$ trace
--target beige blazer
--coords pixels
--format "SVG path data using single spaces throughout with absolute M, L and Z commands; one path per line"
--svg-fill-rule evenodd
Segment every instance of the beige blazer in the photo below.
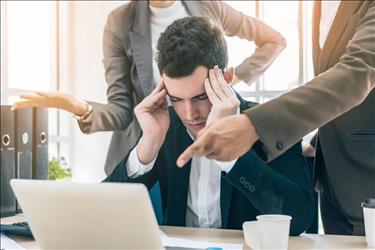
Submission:
M 92 122 L 79 124 L 81 129 L 85 134 L 99 131 L 114 131 L 109 148 L 105 169 L 107 174 L 111 173 L 114 167 L 137 142 L 141 132 L 139 126 L 133 116 L 133 109 L 143 98 L 151 93 L 153 87 L 151 38 L 148 1 L 133 1 L 112 11 L 108 18 L 104 31 L 103 46 L 105 74 L 108 85 L 107 92 L 107 104 L 89 102 L 93 107 Z M 257 19 L 247 16 L 235 10 L 221 1 L 183 1 L 184 6 L 190 15 L 205 15 L 210 17 L 222 27 L 226 35 L 239 37 L 250 41 L 254 41 L 257 47 L 253 54 L 248 50 L 249 57 L 236 67 L 236 75 L 241 79 L 249 83 L 253 81 L 266 70 L 285 46 L 285 40 L 279 33 Z
M 260 137 L 269 160 L 274 159 L 312 130 L 319 128 L 318 145 L 318 150 L 316 158 L 317 176 L 323 182 L 324 188 L 330 192 L 336 204 L 343 212 L 354 226 L 354 231 L 363 229 L 363 217 L 360 205 L 363 197 L 375 197 L 375 44 L 375 1 L 341 1 L 336 15 L 323 48 L 319 49 L 319 32 L 320 10 L 319 4 L 315 6 L 313 25 L 313 54 L 315 78 L 304 85 L 271 101 L 245 112 L 252 121 Z

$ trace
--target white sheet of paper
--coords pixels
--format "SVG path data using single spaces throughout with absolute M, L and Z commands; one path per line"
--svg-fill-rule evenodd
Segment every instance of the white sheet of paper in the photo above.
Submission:
M 0 249 L 4 250 L 11 249 L 20 249 L 24 250 L 26 248 L 24 248 L 18 244 L 16 242 L 5 235 L 3 234 L 1 234 L 0 247 Z
M 202 241 L 192 240 L 182 238 L 172 237 L 167 236 L 165 233 L 160 230 L 161 239 L 164 247 L 177 247 L 192 248 L 203 249 L 212 248 L 231 249 L 231 250 L 242 249 L 242 244 L 219 243 Z

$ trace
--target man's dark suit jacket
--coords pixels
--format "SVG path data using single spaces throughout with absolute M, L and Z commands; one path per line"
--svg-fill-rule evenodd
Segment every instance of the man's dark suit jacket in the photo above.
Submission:
M 301 150 L 301 144 L 299 143 L 268 164 L 258 155 L 257 144 L 251 150 L 239 158 L 229 173 L 222 172 L 220 201 L 221 209 L 222 228 L 231 229 L 242 229 L 242 224 L 246 221 L 255 220 L 257 215 L 264 214 L 284 214 L 292 216 L 290 235 L 298 235 L 309 227 L 314 215 L 312 185 L 309 179 L 304 157 Z M 189 186 L 190 162 L 182 168 L 176 167 L 176 161 L 179 155 L 191 144 L 192 140 L 183 124 L 171 107 L 170 111 L 170 127 L 152 170 L 144 175 L 133 179 L 128 177 L 125 165 L 128 159 L 128 155 L 119 163 L 105 181 L 110 182 L 135 182 L 144 184 L 150 189 L 158 180 L 160 183 L 163 212 L 164 224 L 172 226 L 185 226 L 187 203 L 187 198 Z M 254 103 L 241 101 L 241 111 L 254 105 Z

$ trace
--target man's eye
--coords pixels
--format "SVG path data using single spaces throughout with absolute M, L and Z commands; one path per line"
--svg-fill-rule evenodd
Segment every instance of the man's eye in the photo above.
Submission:
M 176 102 L 180 101 L 180 99 L 174 98 L 170 98 L 171 102 Z
M 196 98 L 198 100 L 204 100 L 208 98 L 208 96 L 207 95 L 203 95 Z

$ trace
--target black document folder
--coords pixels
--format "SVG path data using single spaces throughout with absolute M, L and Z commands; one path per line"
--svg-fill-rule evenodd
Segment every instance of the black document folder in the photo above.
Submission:
M 45 108 L 33 108 L 33 162 L 33 179 L 44 179 L 44 180 L 48 179 L 48 139 L 49 141 L 48 134 L 48 110 Z
M 0 185 L 1 209 L 1 217 L 10 216 L 14 215 L 16 211 L 16 202 L 14 194 L 10 186 L 10 179 L 15 178 L 15 149 L 14 126 L 14 113 L 10 110 L 11 106 L 9 105 L 1 105 L 1 144 L 0 148 L 1 154 L 0 156 L 1 160 L 0 166 L 1 170 L 1 176 L 0 174 L 1 181 Z
M 32 179 L 32 163 L 33 139 L 33 126 L 32 128 L 33 120 L 33 111 L 32 107 L 27 109 L 22 109 L 15 111 L 15 144 L 16 156 L 15 160 L 16 166 L 16 178 L 23 179 Z M 17 212 L 21 212 L 19 205 L 17 205 Z

